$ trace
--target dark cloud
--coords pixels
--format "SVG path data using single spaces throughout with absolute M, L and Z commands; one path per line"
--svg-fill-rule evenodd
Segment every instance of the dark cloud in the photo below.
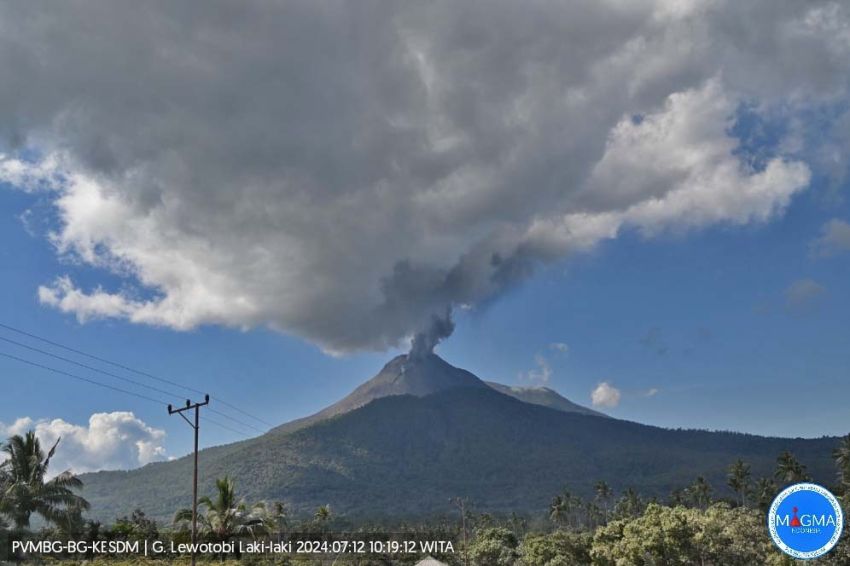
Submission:
M 757 112 L 781 108 L 789 121 L 804 111 L 846 100 L 850 61 L 847 7 L 836 2 L 754 1 L 523 2 L 489 1 L 408 3 L 311 1 L 83 1 L 29 2 L 0 1 L 0 74 L 0 178 L 27 190 L 47 190 L 62 222 L 51 239 L 59 253 L 120 274 L 142 292 L 82 287 L 60 273 L 38 291 L 42 302 L 80 318 L 121 317 L 139 323 L 185 329 L 208 323 L 242 327 L 264 325 L 311 340 L 334 352 L 397 345 L 458 304 L 484 304 L 526 279 L 539 266 L 588 248 L 630 226 L 648 235 L 722 222 L 743 223 L 769 220 L 809 183 L 810 170 L 792 144 L 754 169 L 739 158 L 729 127 L 740 104 L 758 101 Z M 827 136 L 821 143 L 840 148 L 844 138 Z
M 451 335 L 454 330 L 454 323 L 451 317 L 451 312 L 448 308 L 443 316 L 433 315 L 429 325 L 417 332 L 414 336 L 409 354 L 409 358 L 422 358 L 432 353 L 434 349 L 440 341 Z

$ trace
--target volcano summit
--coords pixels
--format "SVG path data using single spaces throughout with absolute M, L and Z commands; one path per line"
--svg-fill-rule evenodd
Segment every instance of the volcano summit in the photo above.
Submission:
M 449 512 L 449 497 L 466 496 L 483 512 L 540 512 L 564 486 L 576 494 L 591 495 L 595 481 L 604 480 L 618 491 L 630 487 L 648 495 L 662 496 L 702 475 L 717 485 L 725 485 L 726 467 L 738 457 L 751 462 L 753 475 L 771 475 L 776 455 L 788 449 L 804 462 L 815 480 L 828 481 L 833 473 L 830 455 L 835 439 L 783 439 L 722 432 L 663 429 L 607 417 L 569 401 L 548 388 L 516 388 L 485 382 L 469 372 L 452 366 L 432 352 L 422 356 L 398 356 L 344 399 L 313 415 L 281 425 L 256 438 L 203 450 L 200 454 L 200 493 L 212 492 L 215 479 L 227 475 L 234 477 L 240 494 L 250 500 L 282 500 L 294 513 L 308 513 L 329 502 L 337 512 L 353 518 L 420 517 Z M 85 495 L 100 518 L 111 519 L 140 507 L 150 514 L 165 519 L 190 499 L 191 457 L 153 464 L 132 471 L 110 471 L 84 475 Z

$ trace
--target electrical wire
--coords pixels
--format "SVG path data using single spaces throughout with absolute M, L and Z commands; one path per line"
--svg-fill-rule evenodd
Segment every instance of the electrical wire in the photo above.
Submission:
M 128 383 L 167 395 L 180 398 L 180 395 L 174 392 L 155 387 L 151 385 L 106 371 L 41 349 L 4 337 L 0 336 L 0 340 L 31 351 L 63 361 Z M 266 432 L 255 426 L 245 422 L 213 408 L 208 408 L 208 410 L 218 415 L 244 427 L 255 430 L 261 433 Z
M 184 385 L 175 381 L 163 378 L 144 371 L 138 370 L 120 363 L 98 356 L 83 351 L 28 332 L 4 323 L 0 322 L 0 328 L 5 329 L 74 353 L 127 371 L 201 395 L 206 394 L 201 390 Z M 274 425 L 222 399 L 210 396 L 212 399 L 221 404 L 268 427 L 273 427 Z M 241 421 L 214 409 L 209 410 L 234 422 L 235 422 L 263 433 L 267 431 Z M 101 370 L 95 369 L 96 371 L 134 383 L 140 383 L 128 379 L 119 377 Z M 94 368 L 63 358 L 58 358 L 90 369 Z M 164 391 L 143 383 L 142 385 L 161 392 Z M 18 344 L 8 339 L 1 339 Z M 54 354 L 47 354 L 57 358 Z M 23 346 L 32 349 L 33 347 Z
M 117 387 L 55 368 L 5 352 L 0 351 L 1 356 L 32 366 L 91 384 L 100 387 L 132 396 L 163 406 L 168 406 L 167 402 L 135 392 Z M 246 438 L 250 438 L 250 435 L 226 425 L 204 416 L 201 416 L 202 420 L 226 430 L 240 435 Z
M 0 355 L 23 363 L 82 381 L 104 388 L 119 392 L 136 397 L 162 405 L 167 406 L 167 402 L 138 393 L 127 390 L 74 374 L 35 362 L 4 352 L 0 352 Z
M 225 430 L 227 430 L 240 435 L 246 438 L 252 438 L 243 432 L 237 430 L 207 417 L 202 415 L 200 417 L 201 421 L 217 426 Z

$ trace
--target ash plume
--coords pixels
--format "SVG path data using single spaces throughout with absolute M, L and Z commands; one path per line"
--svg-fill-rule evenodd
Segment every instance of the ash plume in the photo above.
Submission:
M 435 347 L 444 339 L 450 336 L 454 330 L 455 326 L 451 316 L 451 309 L 447 308 L 445 314 L 442 316 L 433 315 L 429 325 L 423 330 L 415 334 L 408 357 L 408 359 L 421 359 L 432 353 Z
M 119 278 L 82 283 L 62 268 L 40 282 L 38 302 L 82 322 L 110 318 L 182 331 L 213 324 L 237 328 L 268 327 L 339 353 L 394 348 L 418 329 L 412 353 L 427 353 L 452 330 L 445 305 L 485 307 L 544 267 L 631 230 L 652 237 L 720 224 L 745 225 L 775 219 L 815 175 L 838 178 L 850 170 L 850 57 L 846 57 L 850 10 L 841 3 L 768 0 L 697 2 L 649 0 L 624 9 L 611 2 L 534 2 L 521 8 L 509 0 L 413 3 L 255 2 L 53 2 L 0 2 L 0 32 L 0 74 L 16 80 L 0 82 L 0 186 L 40 195 L 58 221 L 45 236 L 57 254 Z M 757 156 L 735 125 L 745 108 L 748 121 L 788 135 Z M 251 31 L 251 41 L 234 41 L 233 23 Z

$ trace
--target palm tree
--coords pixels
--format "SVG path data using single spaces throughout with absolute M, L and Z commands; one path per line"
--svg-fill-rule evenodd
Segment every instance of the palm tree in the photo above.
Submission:
M 787 484 L 808 481 L 809 478 L 806 472 L 806 466 L 800 463 L 790 451 L 786 450 L 781 453 L 777 460 L 777 467 L 774 475 L 779 480 Z
M 755 484 L 754 494 L 758 508 L 762 511 L 767 511 L 777 493 L 777 486 L 773 479 L 764 477 L 760 477 Z
M 519 536 L 523 536 L 527 533 L 528 529 L 528 520 L 514 512 L 512 512 L 509 522 L 509 529 L 511 530 Z
M 641 514 L 644 508 L 644 503 L 638 493 L 630 487 L 625 490 L 615 506 L 614 512 L 615 518 L 622 518 L 635 517 Z
M 8 487 L 8 479 L 4 473 L 1 465 L 0 467 L 0 531 L 5 530 L 8 526 L 8 525 L 4 517 L 8 515 L 10 511 L 10 508 L 6 494 Z
M 262 502 L 255 505 L 255 514 L 262 524 L 265 531 L 269 533 L 276 533 L 279 541 L 281 540 L 283 533 L 288 526 L 288 521 L 287 514 L 284 503 L 279 501 L 269 504 Z
M 255 536 L 264 531 L 262 520 L 257 517 L 258 507 L 250 511 L 243 500 L 237 500 L 234 480 L 228 476 L 216 480 L 216 496 L 215 501 L 208 496 L 201 497 L 198 502 L 199 506 L 204 507 L 203 513 L 198 512 L 198 524 L 200 533 L 213 542 L 225 542 L 235 537 L 248 535 Z M 192 509 L 182 509 L 176 513 L 173 522 L 185 527 L 192 522 Z
M 78 509 L 70 509 L 67 513 L 63 514 L 62 518 L 55 522 L 57 533 L 65 538 L 72 539 L 79 539 L 84 531 L 87 523 L 82 516 L 82 511 Z
M 330 505 L 323 505 L 318 508 L 314 515 L 314 519 L 315 519 L 317 523 L 322 524 L 327 523 L 330 519 L 332 515 Z
M 34 431 L 29 431 L 24 436 L 14 435 L 1 447 L 7 458 L 0 466 L 0 484 L 3 490 L 1 507 L 4 513 L 18 530 L 29 528 L 32 513 L 40 515 L 44 520 L 53 523 L 61 522 L 68 513 L 76 513 L 89 509 L 89 504 L 85 499 L 74 493 L 72 489 L 82 487 L 82 482 L 68 470 L 46 481 L 50 462 L 61 439 L 57 439 L 46 456 Z
M 333 516 L 332 508 L 329 504 L 318 506 L 314 514 L 312 523 L 313 527 L 321 533 L 325 533 L 329 527 Z
M 674 488 L 671 492 L 669 496 L 669 502 L 670 506 L 674 507 L 681 506 L 685 506 L 687 498 L 687 490 L 682 488 Z
M 4 514 L 6 513 L 5 500 L 3 497 L 3 491 L 5 491 L 2 485 L 0 485 L 0 532 L 4 531 L 9 526 L 4 519 Z
M 562 526 L 566 519 L 568 512 L 568 504 L 561 495 L 556 495 L 550 504 L 549 509 L 549 519 L 558 527 Z
M 613 496 L 613 491 L 609 485 L 604 481 L 599 481 L 595 484 L 594 489 L 596 494 L 596 498 L 602 508 L 605 522 L 608 522 L 608 517 L 610 502 Z
M 576 512 L 580 510 L 583 502 L 580 498 L 573 495 L 567 490 L 564 490 L 562 494 L 555 497 L 550 505 L 550 519 L 558 526 L 562 526 L 566 525 L 570 527 L 577 526 L 575 523 L 579 522 L 576 517 Z
M 727 484 L 734 492 L 740 496 L 740 506 L 746 507 L 746 495 L 749 490 L 750 485 L 751 473 L 750 465 L 745 463 L 742 459 L 738 459 L 730 466 L 727 478 Z
M 838 447 L 833 452 L 833 457 L 838 468 L 838 478 L 845 492 L 845 495 L 850 495 L 847 490 L 850 490 L 850 433 L 842 438 Z
M 688 492 L 692 501 L 696 507 L 703 509 L 707 508 L 711 501 L 711 497 L 712 487 L 703 476 L 698 476 L 692 485 L 688 488 Z

